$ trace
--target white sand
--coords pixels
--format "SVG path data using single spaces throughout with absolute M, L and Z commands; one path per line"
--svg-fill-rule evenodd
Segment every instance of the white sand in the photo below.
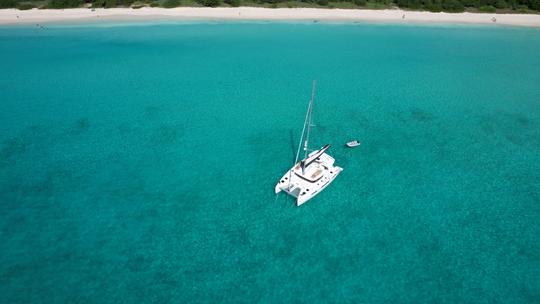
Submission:
M 125 8 L 97 9 L 93 11 L 87 8 L 56 10 L 41 10 L 35 9 L 22 11 L 14 9 L 0 9 L 0 24 L 44 23 L 49 22 L 83 22 L 95 20 L 124 21 L 153 20 L 159 19 L 176 20 L 191 20 L 195 19 L 218 20 L 309 20 L 332 21 L 355 21 L 405 23 L 435 23 L 458 24 L 483 24 L 540 27 L 540 15 L 520 14 L 438 13 L 405 11 L 397 9 L 387 10 L 322 9 L 300 8 L 292 8 L 274 9 L 249 7 L 229 8 L 191 8 L 183 7 L 174 9 L 154 8 L 147 8 L 135 9 Z

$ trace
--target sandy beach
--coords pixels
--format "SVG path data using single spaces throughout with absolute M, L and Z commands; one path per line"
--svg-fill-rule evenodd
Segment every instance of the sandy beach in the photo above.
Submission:
M 171 9 L 159 8 L 142 8 L 138 9 L 124 8 L 98 9 L 93 10 L 85 8 L 58 10 L 38 9 L 27 10 L 5 9 L 0 10 L 0 24 L 14 24 L 60 22 L 82 22 L 102 20 L 115 21 L 131 21 L 163 19 L 168 20 L 191 20 L 195 19 L 218 20 L 299 20 L 330 21 L 354 21 L 402 23 L 430 23 L 453 24 L 481 24 L 540 27 L 540 15 L 522 14 L 454 13 L 439 13 L 406 11 L 397 9 L 393 10 L 369 10 L 335 9 L 290 8 L 276 9 L 248 7 L 230 8 L 196 8 L 180 7 Z

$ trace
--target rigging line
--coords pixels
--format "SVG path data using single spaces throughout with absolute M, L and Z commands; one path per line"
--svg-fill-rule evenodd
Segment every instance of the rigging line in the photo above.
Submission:
M 299 144 L 295 159 L 293 166 L 293 169 L 290 170 L 289 173 L 289 179 L 288 190 L 290 190 L 290 186 L 291 180 L 292 170 L 295 170 L 294 169 L 294 167 L 298 161 L 299 155 L 301 150 L 303 138 L 305 133 L 306 125 L 306 124 L 310 122 L 308 121 L 310 113 L 311 106 L 313 99 L 314 87 L 313 90 L 312 95 L 312 99 L 310 102 L 308 106 L 308 110 L 306 114 Z
M 295 165 L 298 161 L 299 155 L 301 150 L 303 138 L 304 138 L 304 134 L 306 133 L 306 126 L 309 122 L 311 105 L 311 101 L 308 107 L 308 111 L 307 111 L 304 123 L 303 130 L 302 128 L 302 133 L 299 144 L 295 160 Z M 308 130 L 309 132 L 309 128 L 308 126 Z
M 306 140 L 304 146 L 305 155 L 304 158 L 306 158 L 308 153 L 308 145 L 310 133 L 311 126 L 312 120 L 312 116 L 315 90 L 316 86 L 316 80 L 314 80 L 313 83 L 311 99 L 310 104 L 308 109 L 309 117 L 308 122 L 308 126 Z

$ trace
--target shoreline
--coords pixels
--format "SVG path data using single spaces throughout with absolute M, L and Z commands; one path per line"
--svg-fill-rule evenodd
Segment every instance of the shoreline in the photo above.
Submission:
M 34 9 L 30 10 L 0 9 L 0 25 L 6 25 L 59 22 L 67 22 L 122 21 L 169 20 L 173 21 L 192 20 L 274 21 L 299 21 L 376 22 L 402 24 L 416 24 L 420 23 L 435 24 L 473 24 L 533 27 L 540 27 L 540 15 L 534 14 L 506 14 L 484 13 L 436 13 L 420 11 L 407 11 L 399 9 L 378 10 L 348 9 L 291 8 L 267 8 L 247 7 L 227 8 L 221 7 L 215 8 L 181 7 L 169 9 L 144 7 L 139 9 L 126 8 L 92 9 L 86 8 L 64 9 Z

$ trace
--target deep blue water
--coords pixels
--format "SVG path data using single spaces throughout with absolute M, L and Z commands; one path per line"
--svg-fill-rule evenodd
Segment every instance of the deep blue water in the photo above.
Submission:
M 445 26 L 403 26 L 358 24 L 256 23 L 168 23 L 148 25 L 95 25 L 0 28 L 0 303 L 83 303 L 252 302 L 447 303 L 540 303 L 540 29 Z M 291 164 L 314 78 L 318 83 L 313 146 L 331 143 L 330 153 L 344 170 L 331 186 L 299 209 L 290 198 L 274 195 L 272 188 Z M 342 145 L 353 137 L 362 141 L 362 147 L 349 151 Z

